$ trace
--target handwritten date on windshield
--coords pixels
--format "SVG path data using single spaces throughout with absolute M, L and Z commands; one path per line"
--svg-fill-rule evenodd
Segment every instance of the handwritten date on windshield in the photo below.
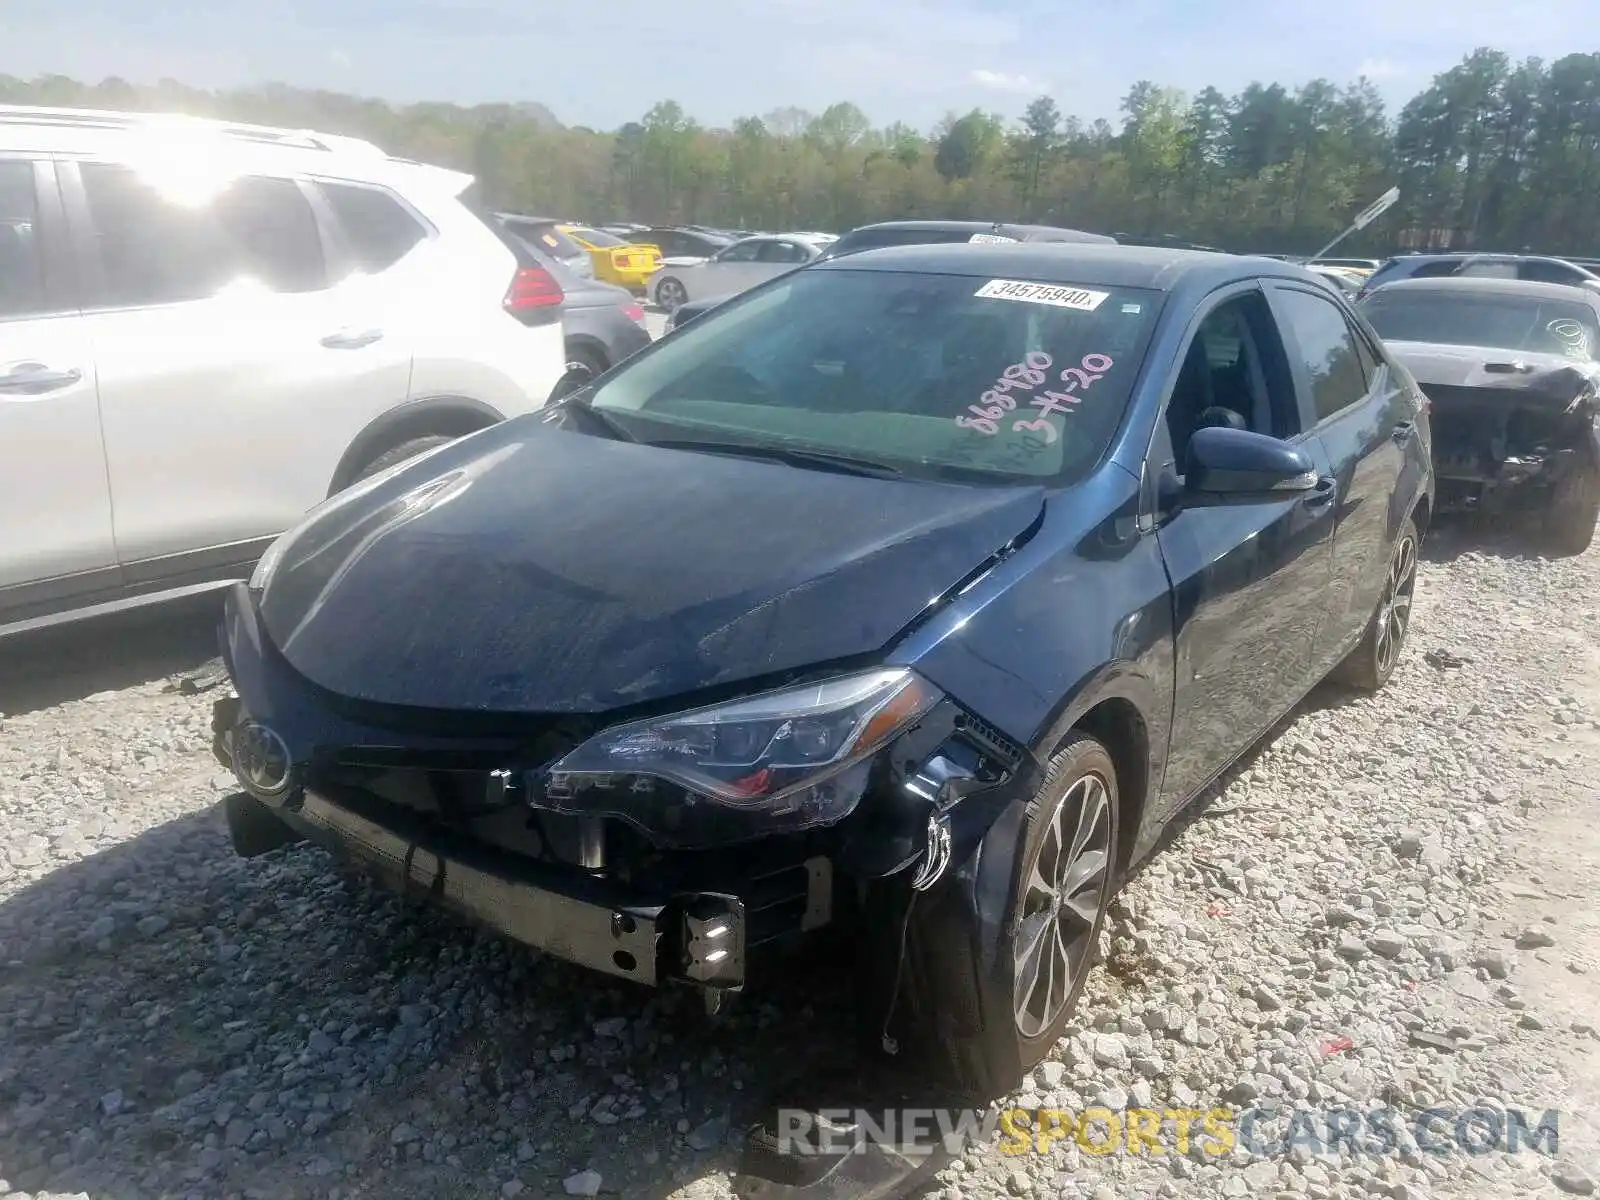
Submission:
M 1111 356 L 1095 353 L 1084 356 L 1078 365 L 1065 368 L 1057 377 L 1062 389 L 1030 394 L 1045 384 L 1054 361 L 1050 354 L 1035 351 L 1028 354 L 1024 362 L 1007 366 L 992 388 L 981 394 L 979 404 L 968 405 L 968 413 L 954 417 L 956 425 L 993 437 L 1008 413 L 1017 412 L 1011 426 L 1013 432 L 1039 435 L 1046 446 L 1058 441 L 1059 431 L 1050 418 L 1053 414 L 1067 415 L 1081 400 L 1081 394 L 1115 365 Z M 1029 396 L 1028 407 L 1039 410 L 1030 420 L 1026 409 L 1018 410 L 1017 394 Z

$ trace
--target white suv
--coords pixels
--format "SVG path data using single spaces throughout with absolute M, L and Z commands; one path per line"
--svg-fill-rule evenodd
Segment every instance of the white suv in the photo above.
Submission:
M 0 106 L 0 635 L 199 590 L 244 576 L 272 539 L 322 499 L 374 470 L 545 403 L 564 370 L 560 285 L 465 199 L 471 176 L 389 157 L 370 143 L 322 134 L 136 114 Z

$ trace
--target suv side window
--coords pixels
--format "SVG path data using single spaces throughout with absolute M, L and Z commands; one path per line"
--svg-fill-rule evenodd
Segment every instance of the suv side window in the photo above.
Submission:
M 364 273 L 376 274 L 395 264 L 427 236 L 428 230 L 393 196 L 377 188 L 319 181 L 317 185 L 333 209 L 355 266 Z
M 34 169 L 34 164 L 27 160 L 0 160 L 0 320 L 42 313 L 48 308 L 44 292 Z
M 1576 285 L 1586 276 L 1565 264 L 1535 260 L 1522 262 L 1518 266 L 1518 277 L 1523 280 L 1568 285 Z
M 807 262 L 808 257 L 806 251 L 796 243 L 785 241 L 773 241 L 762 246 L 759 255 L 759 261 L 771 263 L 795 264 Z
M 1314 409 L 1318 421 L 1331 417 L 1363 399 L 1369 389 L 1355 337 L 1342 311 L 1334 302 L 1310 293 L 1277 287 L 1274 298 L 1286 324 L 1291 354 L 1297 354 L 1304 366 L 1311 384 Z
M 1416 278 L 1442 277 L 1451 276 L 1457 273 L 1462 264 L 1461 260 L 1455 259 L 1449 259 L 1422 263 L 1418 265 L 1412 276 Z
M 326 286 L 326 274 L 315 216 L 295 183 L 285 179 L 252 176 L 236 179 L 200 204 L 185 204 L 163 195 L 131 167 L 86 162 L 79 167 L 103 278 L 102 303 L 112 307 L 155 305 L 208 298 L 236 279 L 251 278 L 278 292 L 305 292 Z

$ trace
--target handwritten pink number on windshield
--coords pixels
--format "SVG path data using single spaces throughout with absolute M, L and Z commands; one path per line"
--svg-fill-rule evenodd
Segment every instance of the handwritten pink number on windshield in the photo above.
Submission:
M 1072 407 L 1081 403 L 1080 397 L 1071 393 L 1087 388 L 1102 377 L 1115 364 L 1111 357 L 1103 354 L 1093 353 L 1083 357 L 1079 367 L 1069 367 L 1061 372 L 1060 379 L 1066 386 L 1063 392 L 1046 390 L 1029 403 L 1041 411 L 1035 419 L 1027 421 L 1019 419 L 1012 423 L 1013 432 L 1036 431 L 1047 434 L 1047 445 L 1057 441 L 1058 432 L 1048 418 L 1055 413 L 1067 415 Z

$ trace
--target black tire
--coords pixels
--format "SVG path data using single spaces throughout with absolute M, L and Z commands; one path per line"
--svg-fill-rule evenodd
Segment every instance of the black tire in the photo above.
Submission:
M 610 368 L 605 353 L 592 347 L 580 345 L 569 345 L 566 350 L 566 370 L 571 370 L 581 367 L 588 370 L 596 378 Z
M 1409 516 L 1403 523 L 1392 551 L 1379 601 L 1358 644 L 1334 670 L 1329 678 L 1360 691 L 1377 692 L 1392 675 L 1404 646 L 1414 600 L 1420 538 Z
M 1547 537 L 1551 550 L 1558 555 L 1575 556 L 1584 553 L 1591 546 L 1600 516 L 1600 471 L 1586 464 L 1569 472 L 1554 488 L 1546 526 Z
M 456 439 L 446 435 L 433 435 L 412 439 L 401 443 L 381 453 L 364 465 L 355 476 L 351 483 L 366 479 L 397 464 Z
M 671 313 L 689 300 L 687 290 L 681 282 L 674 277 L 667 277 L 657 282 L 654 293 L 657 306 L 666 312 Z
M 1118 791 L 1114 762 L 1100 741 L 1075 733 L 1051 758 L 1036 793 L 997 820 L 978 852 L 978 863 L 995 854 L 1010 874 L 1005 912 L 975 921 L 959 888 L 939 886 L 914 900 L 907 932 L 906 985 L 897 1012 L 907 1062 L 932 1064 L 941 1082 L 976 1100 L 1006 1095 L 1058 1043 L 1097 956 L 1104 915 L 1117 887 Z M 1077 904 L 1063 903 L 1060 891 L 1029 885 L 1036 872 L 1046 881 L 1077 864 Z M 1024 936 L 1037 925 L 1040 950 L 1061 952 L 1030 960 Z M 1044 994 L 1029 962 L 1047 963 L 1065 978 L 1050 975 Z M 1070 860 L 1060 851 L 1081 834 L 1086 852 Z M 1025 975 L 1034 974 L 1035 988 L 1027 990 Z

